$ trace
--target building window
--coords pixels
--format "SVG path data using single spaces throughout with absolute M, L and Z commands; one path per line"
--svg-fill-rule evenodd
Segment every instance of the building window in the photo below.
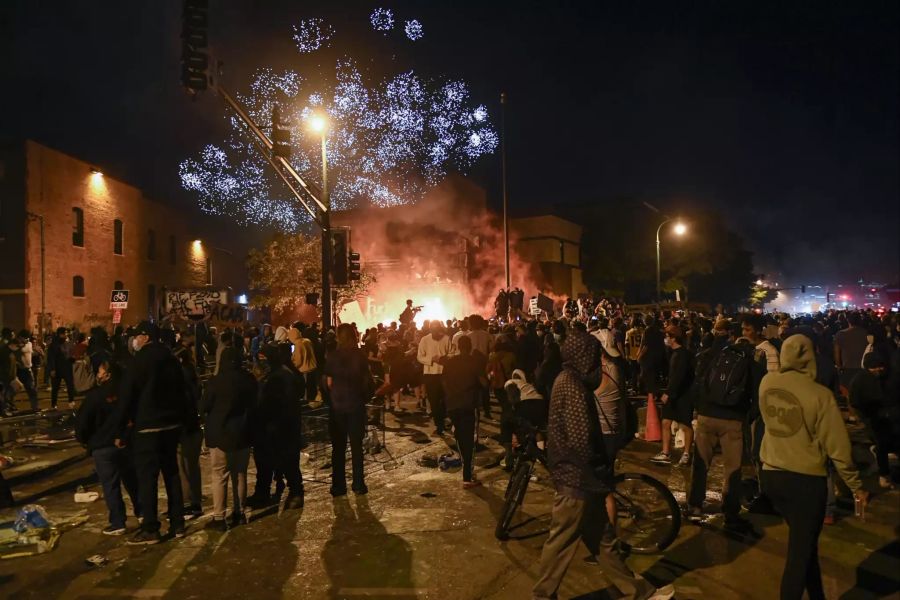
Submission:
M 85 297 L 84 279 L 82 276 L 77 275 L 73 277 L 73 297 Z
M 82 247 L 84 246 L 84 218 L 83 209 L 74 206 L 72 210 L 73 214 L 73 225 L 72 242 L 73 246 Z
M 123 255 L 123 222 L 117 218 L 114 222 L 114 254 L 119 255 Z
M 173 266 L 176 264 L 176 240 L 174 235 L 169 235 L 169 264 Z
M 147 259 L 152 261 L 155 260 L 156 252 L 156 240 L 155 231 L 151 229 L 148 230 L 147 255 Z
M 147 289 L 148 299 L 148 312 L 149 316 L 155 318 L 156 298 L 156 288 L 154 284 L 149 284 Z
M 112 289 L 118 290 L 122 290 L 126 288 L 124 288 L 124 284 L 121 280 L 116 280 L 114 283 L 114 288 Z

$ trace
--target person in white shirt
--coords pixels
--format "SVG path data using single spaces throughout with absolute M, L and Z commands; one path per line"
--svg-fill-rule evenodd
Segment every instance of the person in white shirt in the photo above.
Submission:
M 458 346 L 458 342 L 460 338 L 468 335 L 469 331 L 469 320 L 466 318 L 459 322 L 459 330 L 454 333 L 451 342 L 450 355 L 454 356 L 459 354 Z
M 443 362 L 450 354 L 451 339 L 445 335 L 442 324 L 438 321 L 432 321 L 430 328 L 430 333 L 421 338 L 418 346 L 417 359 L 424 367 L 424 383 L 428 400 L 431 406 L 432 417 L 436 428 L 434 434 L 440 436 L 444 434 L 446 411 L 444 399 L 444 390 L 442 380 Z
M 768 373 L 780 371 L 780 359 L 778 349 L 769 341 L 762 336 L 762 325 L 754 315 L 749 315 L 743 318 L 741 325 L 742 329 L 742 336 L 748 339 L 755 348 L 758 355 L 765 357 L 766 367 Z
M 617 358 L 621 356 L 621 355 L 615 341 L 615 335 L 609 327 L 609 319 L 603 316 L 600 320 L 600 328 L 592 333 L 593 336 L 598 339 L 603 347 L 612 357 Z

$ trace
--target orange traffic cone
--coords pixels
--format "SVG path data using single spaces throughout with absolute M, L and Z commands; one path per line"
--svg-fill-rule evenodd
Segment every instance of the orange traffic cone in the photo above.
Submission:
M 645 441 L 661 441 L 661 426 L 658 412 L 653 394 L 648 394 L 645 427 L 645 433 L 644 437 Z

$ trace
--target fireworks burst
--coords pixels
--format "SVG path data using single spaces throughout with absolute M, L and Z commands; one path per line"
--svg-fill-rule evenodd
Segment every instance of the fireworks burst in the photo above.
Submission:
M 237 96 L 253 119 L 266 129 L 270 126 L 273 105 L 279 104 L 284 119 L 291 125 L 291 163 L 300 173 L 318 182 L 321 166 L 318 134 L 310 132 L 305 122 L 312 113 L 328 115 L 327 147 L 333 209 L 349 209 L 363 202 L 383 207 L 417 202 L 429 189 L 444 180 L 449 170 L 465 170 L 481 157 L 494 152 L 500 141 L 483 105 L 470 105 L 469 90 L 463 81 L 426 78 L 411 70 L 388 76 L 378 82 L 367 82 L 353 59 L 345 58 L 338 61 L 334 73 L 315 78 L 321 83 L 313 86 L 296 71 L 257 70 L 247 92 Z M 272 225 L 291 232 L 310 220 L 308 215 L 268 171 L 269 167 L 236 118 L 231 117 L 231 132 L 221 144 L 209 144 L 197 157 L 184 160 L 179 169 L 183 187 L 198 194 L 201 208 L 209 213 L 227 215 L 245 223 Z M 329 46 L 335 33 L 332 27 L 320 19 L 306 19 L 294 28 L 294 40 L 300 53 L 307 54 Z M 388 9 L 378 9 L 371 14 L 372 29 L 383 31 L 393 28 L 393 15 Z M 413 41 L 422 37 L 421 23 L 407 20 L 404 33 Z

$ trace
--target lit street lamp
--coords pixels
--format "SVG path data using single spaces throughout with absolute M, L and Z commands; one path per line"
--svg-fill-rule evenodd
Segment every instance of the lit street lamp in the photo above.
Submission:
M 330 284 L 331 258 L 330 203 L 327 175 L 327 150 L 326 146 L 328 123 L 324 116 L 317 114 L 311 116 L 308 120 L 309 129 L 321 136 L 322 172 L 322 203 L 325 207 L 322 217 L 322 238 L 321 242 L 322 250 L 322 304 L 323 332 L 328 330 L 331 325 L 331 288 Z
M 661 299 L 661 286 L 660 263 L 660 232 L 663 226 L 676 219 L 668 218 L 659 225 L 656 234 L 656 300 L 658 304 Z M 678 221 L 673 228 L 674 233 L 680 236 L 685 234 L 687 230 L 686 224 Z

